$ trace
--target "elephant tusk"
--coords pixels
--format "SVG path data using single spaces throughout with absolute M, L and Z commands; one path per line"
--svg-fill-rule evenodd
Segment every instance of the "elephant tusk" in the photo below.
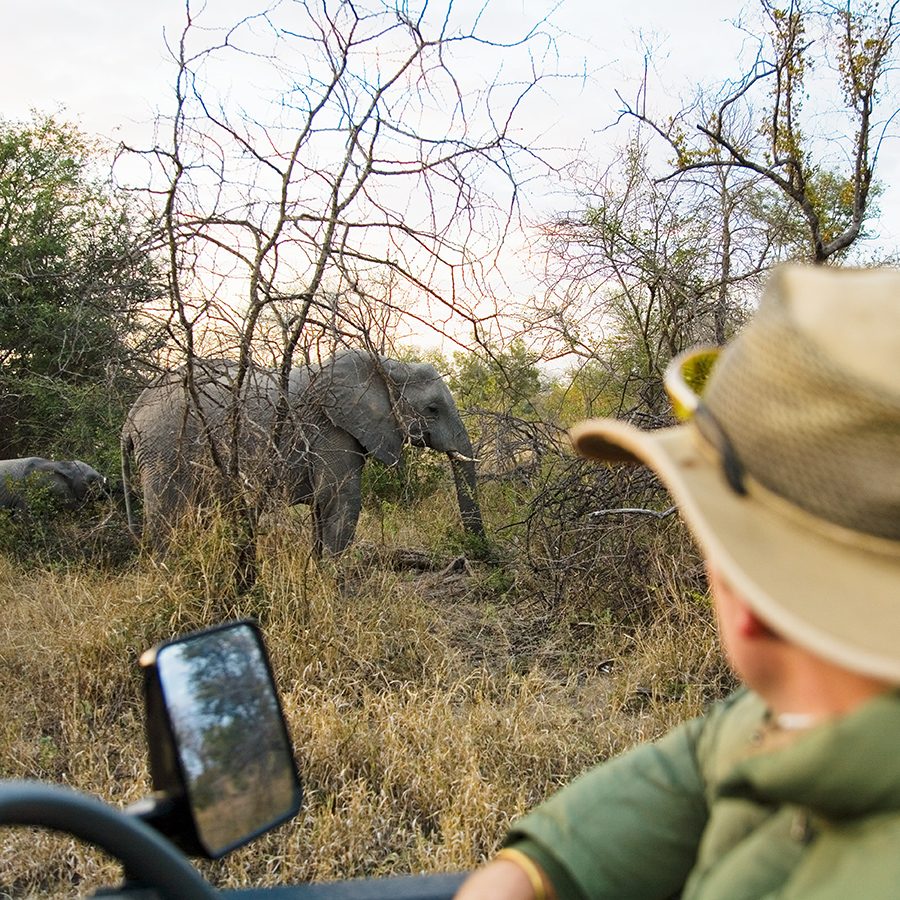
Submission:
M 447 453 L 451 458 L 456 460 L 460 462 L 475 463 L 480 462 L 480 459 L 466 456 L 456 451 L 451 451 Z

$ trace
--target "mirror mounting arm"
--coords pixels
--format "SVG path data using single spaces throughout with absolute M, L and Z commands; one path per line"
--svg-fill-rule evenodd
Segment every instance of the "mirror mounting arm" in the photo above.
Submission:
M 132 803 L 122 811 L 126 814 L 140 820 L 171 840 L 185 852 L 191 855 L 203 855 L 203 850 L 196 839 L 188 800 L 183 796 L 177 798 L 158 790 L 153 794 Z

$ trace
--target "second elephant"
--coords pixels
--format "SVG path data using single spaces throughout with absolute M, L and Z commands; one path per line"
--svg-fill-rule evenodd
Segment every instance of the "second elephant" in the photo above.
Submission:
M 0 460 L 0 508 L 21 512 L 28 508 L 31 490 L 45 491 L 64 507 L 73 508 L 107 491 L 107 480 L 101 473 L 80 460 L 53 460 L 40 457 L 26 457 Z
M 142 392 L 129 412 L 122 433 L 123 483 L 131 528 L 136 530 L 131 491 L 137 471 L 143 496 L 144 535 L 155 545 L 165 544 L 169 528 L 190 508 L 225 495 L 223 471 L 241 488 L 251 507 L 260 510 L 277 502 L 310 504 L 313 510 L 314 548 L 316 555 L 341 553 L 353 539 L 361 507 L 361 474 L 369 455 L 388 465 L 398 464 L 404 442 L 448 453 L 451 462 L 463 525 L 469 532 L 483 536 L 471 443 L 449 390 L 437 371 L 430 364 L 401 362 L 356 349 L 342 352 L 317 365 L 294 368 L 283 391 L 275 371 L 252 367 L 236 387 L 237 364 L 226 361 L 195 361 L 191 379 L 184 368 L 165 374 Z

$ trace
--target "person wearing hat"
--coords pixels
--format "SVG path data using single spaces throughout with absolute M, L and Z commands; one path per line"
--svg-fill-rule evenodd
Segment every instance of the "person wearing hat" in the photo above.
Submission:
M 689 421 L 649 433 L 610 418 L 581 422 L 570 431 L 574 449 L 593 460 L 648 464 L 666 484 L 704 553 L 723 650 L 744 687 L 703 716 L 582 775 L 517 823 L 496 858 L 470 876 L 457 893 L 458 900 L 576 898 L 718 900 L 900 898 L 900 321 L 900 270 L 787 266 L 775 271 L 756 315 L 716 361 L 701 397 L 687 398 Z M 675 360 L 667 379 L 683 402 L 682 360 Z

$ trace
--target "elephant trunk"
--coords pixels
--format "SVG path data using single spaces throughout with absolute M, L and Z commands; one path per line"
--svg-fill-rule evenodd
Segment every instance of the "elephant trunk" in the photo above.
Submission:
M 448 453 L 452 468 L 463 526 L 467 532 L 481 538 L 485 537 L 485 532 L 477 497 L 477 487 L 475 471 L 475 462 L 471 455 L 471 446 L 466 453 Z

